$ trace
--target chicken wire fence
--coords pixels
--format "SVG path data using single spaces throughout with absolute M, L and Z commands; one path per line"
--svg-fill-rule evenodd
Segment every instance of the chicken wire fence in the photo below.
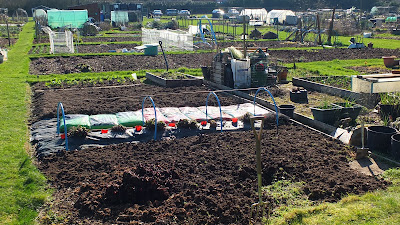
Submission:
M 167 51 L 178 51 L 180 50 L 193 51 L 193 35 L 187 32 L 179 30 L 164 30 L 150 29 L 142 28 L 142 44 L 150 44 L 159 43 L 159 41 L 162 41 L 163 48 Z

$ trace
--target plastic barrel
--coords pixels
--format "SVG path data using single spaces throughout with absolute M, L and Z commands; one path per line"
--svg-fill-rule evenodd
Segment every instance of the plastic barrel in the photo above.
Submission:
M 382 126 L 369 126 L 371 127 L 367 127 L 367 144 L 369 148 L 369 149 L 383 152 L 388 153 L 391 147 L 391 136 L 396 133 L 396 129 L 390 127 Z
M 280 112 L 281 113 L 291 118 L 293 118 L 293 117 L 295 106 L 291 105 L 281 105 L 278 107 Z
M 145 47 L 147 48 L 144 48 L 144 55 L 149 56 L 153 56 L 158 55 L 158 45 L 154 44 L 146 44 Z
M 391 136 L 391 153 L 394 157 L 396 159 L 400 159 L 400 134 L 395 134 Z

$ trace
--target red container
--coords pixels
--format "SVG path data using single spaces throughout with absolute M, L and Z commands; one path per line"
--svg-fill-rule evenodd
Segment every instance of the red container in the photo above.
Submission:
M 238 118 L 232 118 L 232 123 L 237 123 L 238 122 Z
M 65 139 L 65 134 L 62 134 L 60 135 L 61 139 Z
M 170 128 L 171 127 L 175 127 L 177 125 L 174 123 L 169 123 Z
M 201 125 L 204 126 L 208 125 L 207 124 L 207 121 L 201 121 Z
M 137 125 L 136 127 L 135 125 L 135 129 L 138 133 L 139 132 L 142 130 L 142 126 L 141 125 Z
M 102 129 L 101 132 L 103 134 L 108 133 L 108 130 L 106 129 Z

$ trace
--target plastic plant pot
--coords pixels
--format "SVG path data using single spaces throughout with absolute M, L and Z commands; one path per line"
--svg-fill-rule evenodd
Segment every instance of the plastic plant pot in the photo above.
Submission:
M 61 139 L 65 139 L 65 134 L 62 134 L 60 135 Z
M 391 136 L 391 153 L 393 157 L 397 160 L 399 160 L 400 158 L 400 134 L 398 133 L 399 134 L 395 134 Z
M 174 123 L 169 123 L 169 125 L 168 123 L 169 127 L 175 127 L 177 125 Z
M 201 121 L 201 123 L 199 123 L 203 126 L 206 126 L 207 125 L 207 121 Z
M 142 126 L 138 125 L 136 127 L 135 125 L 135 129 L 138 133 L 139 132 L 142 130 Z
M 281 113 L 291 118 L 293 118 L 295 106 L 291 105 L 281 105 L 278 107 L 280 112 Z
M 395 60 L 396 56 L 383 56 L 382 58 L 384 62 L 384 65 L 389 68 L 391 68 L 395 66 Z
M 101 133 L 104 134 L 108 133 L 108 130 L 107 129 L 103 129 L 102 128 Z
M 388 153 L 390 152 L 391 144 L 391 136 L 395 134 L 396 134 L 396 129 L 390 127 L 384 126 L 369 126 L 371 127 L 367 127 L 367 144 L 370 150 L 380 151 L 381 152 Z
M 232 123 L 237 123 L 238 122 L 238 118 L 232 118 Z

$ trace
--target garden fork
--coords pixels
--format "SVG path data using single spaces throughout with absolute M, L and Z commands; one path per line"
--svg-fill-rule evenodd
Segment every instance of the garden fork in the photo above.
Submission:
M 263 216 L 265 207 L 264 208 L 265 203 L 262 200 L 262 192 L 261 190 L 262 186 L 262 182 L 261 161 L 261 143 L 262 133 L 264 125 L 265 120 L 264 116 L 253 116 L 250 118 L 251 124 L 251 126 L 255 136 L 256 140 L 256 151 L 257 169 L 258 191 L 259 202 L 251 205 L 251 218 L 253 218 L 253 211 L 254 213 L 255 218 L 259 218 Z M 261 121 L 261 126 L 258 132 L 256 130 L 254 124 L 255 121 Z

